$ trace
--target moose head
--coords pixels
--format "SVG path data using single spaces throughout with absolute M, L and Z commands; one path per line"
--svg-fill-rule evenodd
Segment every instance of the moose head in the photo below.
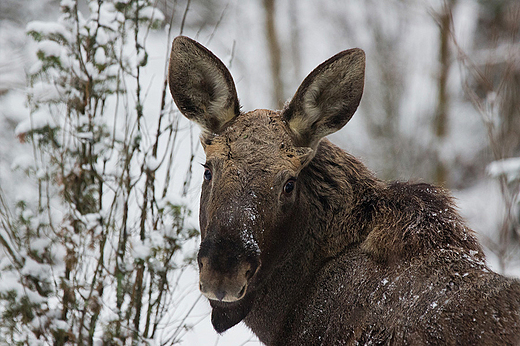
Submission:
M 363 50 L 352 49 L 341 52 L 320 65 L 304 80 L 292 99 L 283 111 L 255 110 L 247 113 L 241 112 L 236 90 L 231 74 L 222 62 L 206 48 L 190 38 L 179 36 L 173 41 L 169 70 L 169 86 L 175 103 L 184 116 L 201 126 L 201 141 L 206 155 L 206 159 L 200 206 L 201 243 L 198 258 L 200 274 L 200 290 L 211 302 L 214 307 L 238 303 L 253 294 L 286 251 L 286 243 L 298 240 L 298 223 L 302 213 L 302 203 L 299 174 L 313 157 L 320 139 L 342 128 L 350 119 L 358 106 L 363 92 L 365 58 Z

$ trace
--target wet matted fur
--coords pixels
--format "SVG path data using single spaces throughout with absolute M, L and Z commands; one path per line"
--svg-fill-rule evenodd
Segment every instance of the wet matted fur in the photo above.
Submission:
M 243 320 L 266 345 L 517 345 L 520 341 L 520 282 L 492 272 L 485 264 L 483 252 L 474 235 L 455 210 L 452 199 L 445 190 L 430 185 L 401 182 L 388 183 L 377 179 L 362 163 L 322 137 L 342 128 L 354 114 L 363 93 L 365 60 L 363 50 L 352 49 L 341 52 L 320 65 L 305 79 L 287 107 L 280 111 L 259 110 L 241 113 L 233 80 L 228 70 L 210 51 L 188 37 L 177 37 L 173 43 L 170 64 L 170 88 L 176 104 L 183 114 L 202 127 L 201 142 L 206 152 L 205 179 L 202 189 L 200 209 L 201 245 L 199 255 L 200 287 L 212 306 L 212 322 L 217 332 L 223 332 Z

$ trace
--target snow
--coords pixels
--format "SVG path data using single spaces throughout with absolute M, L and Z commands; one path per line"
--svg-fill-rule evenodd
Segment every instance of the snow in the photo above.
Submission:
M 106 64 L 107 61 L 104 48 L 103 47 L 99 47 L 96 51 L 95 56 L 94 54 L 94 59 L 96 63 L 102 65 Z
M 6 275 L 4 272 L 0 277 L 0 292 L 5 293 L 12 291 L 16 292 L 17 296 L 23 296 L 25 291 L 24 287 L 19 283 L 14 275 L 11 278 L 10 275 Z
M 147 18 L 155 21 L 159 21 L 162 22 L 165 18 L 164 14 L 159 10 L 156 8 L 150 6 L 146 6 L 148 7 L 145 7 L 140 10 L 140 14 L 143 18 Z
M 33 240 L 30 245 L 31 250 L 35 251 L 36 253 L 40 255 L 44 253 L 45 252 L 47 247 L 49 246 L 51 242 L 50 239 L 46 238 L 38 238 L 40 239 Z
M 34 277 L 42 281 L 46 281 L 51 278 L 50 273 L 51 267 L 47 264 L 39 263 L 27 256 L 26 258 L 24 266 L 21 271 L 22 274 L 25 275 Z
M 76 2 L 73 0 L 61 0 L 60 5 L 60 6 L 65 7 L 72 8 L 75 6 Z
M 66 331 L 70 328 L 69 324 L 65 321 L 57 319 L 53 319 L 52 322 L 53 328 L 57 330 L 62 330 Z
M 78 132 L 75 136 L 80 139 L 90 141 L 93 139 L 93 133 L 91 132 Z
M 37 74 L 37 73 L 41 71 L 43 65 L 41 61 L 42 60 L 38 60 L 32 65 L 28 71 L 28 74 L 31 75 Z
M 151 253 L 151 249 L 149 245 L 149 244 L 141 242 L 137 242 L 133 244 L 132 250 L 132 254 L 135 259 L 145 260 L 149 257 Z
M 109 41 L 109 37 L 103 27 L 99 27 L 97 33 L 96 37 L 96 41 L 99 45 L 103 46 L 107 44 Z
M 27 87 L 27 93 L 31 95 L 34 100 L 42 102 L 60 100 L 64 90 L 60 87 L 58 85 L 52 84 L 45 82 L 41 81 L 36 83 L 31 87 Z
M 25 120 L 21 122 L 16 126 L 15 133 L 18 136 L 25 134 L 30 131 L 38 130 L 48 126 L 52 128 L 57 126 L 49 113 L 43 110 L 38 110 L 31 115 L 30 118 Z
M 105 2 L 100 5 L 96 2 L 90 2 L 89 5 L 91 13 L 98 14 L 93 16 L 93 19 L 98 19 L 99 17 L 99 26 L 103 26 L 111 29 L 116 31 L 119 23 L 124 21 L 124 18 L 121 13 L 116 10 L 113 4 L 109 2 Z M 97 29 L 97 22 L 92 19 L 91 24 L 96 26 L 91 26 L 91 29 Z
M 26 171 L 34 168 L 34 160 L 33 156 L 27 154 L 23 154 L 18 156 L 12 161 L 11 168 L 11 170 L 15 170 L 19 169 L 23 171 Z
M 161 164 L 162 162 L 162 160 L 158 158 L 153 157 L 149 157 L 146 161 L 146 163 L 148 170 L 153 171 L 157 170 Z
M 32 21 L 27 24 L 26 28 L 26 32 L 34 32 L 43 35 L 47 36 L 58 35 L 68 40 L 70 39 L 70 33 L 61 23 L 55 22 Z
M 62 50 L 61 45 L 58 43 L 54 41 L 48 40 L 43 40 L 37 43 L 37 50 L 43 53 L 45 56 L 50 57 L 60 57 Z
M 512 182 L 512 181 L 520 179 L 520 157 L 504 159 L 492 162 L 487 166 L 487 170 L 488 174 L 494 178 L 498 178 L 501 176 L 505 176 L 508 182 Z

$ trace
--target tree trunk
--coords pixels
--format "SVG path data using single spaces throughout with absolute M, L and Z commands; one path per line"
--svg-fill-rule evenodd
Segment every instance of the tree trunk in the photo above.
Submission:
M 273 86 L 273 96 L 274 104 L 278 109 L 282 108 L 285 100 L 284 97 L 283 85 L 281 77 L 281 51 L 275 27 L 275 0 L 263 0 L 265 11 L 266 35 L 270 57 Z
M 437 149 L 436 161 L 434 175 L 435 182 L 439 185 L 446 185 L 448 178 L 448 170 L 439 152 L 443 142 L 448 132 L 449 91 L 447 85 L 448 76 L 451 64 L 450 59 L 451 57 L 449 44 L 452 16 L 452 10 L 455 4 L 455 0 L 449 0 L 443 5 L 442 12 L 438 14 L 438 21 L 440 33 L 440 37 L 439 58 L 440 68 L 438 80 L 438 102 L 433 127 Z

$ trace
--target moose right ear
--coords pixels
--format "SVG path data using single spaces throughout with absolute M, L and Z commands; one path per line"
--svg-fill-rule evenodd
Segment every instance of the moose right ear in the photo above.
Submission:
M 169 85 L 172 96 L 179 110 L 189 119 L 199 124 L 205 132 L 220 133 L 226 124 L 239 114 L 240 108 L 234 82 L 230 73 L 223 63 L 212 53 L 206 48 L 197 42 L 185 36 L 178 36 L 173 41 L 169 65 Z
M 361 100 L 364 85 L 365 55 L 361 49 L 354 48 L 337 54 L 320 65 L 307 76 L 299 87 L 291 101 L 284 111 L 283 116 L 294 137 L 296 143 L 300 146 L 310 147 L 315 149 L 320 139 L 325 136 L 341 129 L 350 119 L 356 110 Z

